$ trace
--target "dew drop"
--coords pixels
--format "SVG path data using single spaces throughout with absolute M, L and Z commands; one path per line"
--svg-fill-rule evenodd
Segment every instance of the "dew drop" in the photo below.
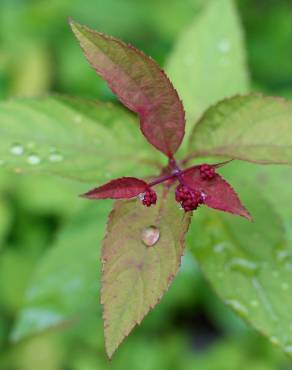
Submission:
M 31 165 L 38 165 L 41 161 L 40 157 L 36 154 L 33 153 L 29 155 L 27 159 L 27 162 Z
M 240 258 L 234 258 L 228 263 L 228 267 L 233 270 L 236 271 L 246 274 L 250 276 L 254 276 L 256 273 L 258 269 L 258 265 L 255 262 Z
M 289 288 L 289 284 L 286 282 L 282 282 L 281 287 L 283 290 L 288 290 Z
M 184 57 L 184 63 L 186 66 L 190 66 L 194 64 L 194 59 L 193 55 L 188 55 Z
M 221 40 L 220 40 L 217 46 L 219 51 L 220 52 L 224 54 L 230 53 L 229 52 L 231 48 L 231 44 L 229 40 L 227 39 L 223 39 Z
M 16 155 L 14 156 L 19 156 L 23 154 L 24 153 L 24 149 L 22 145 L 18 143 L 14 143 L 14 145 L 13 143 L 10 149 L 11 154 Z
M 271 339 L 269 340 L 273 343 L 271 344 L 278 345 L 279 343 L 279 339 L 277 337 L 273 336 L 269 338 Z
M 58 152 L 54 152 L 50 154 L 49 157 L 49 161 L 52 162 L 60 162 L 64 159 L 62 154 L 61 154 Z
M 74 117 L 74 122 L 78 124 L 82 122 L 82 116 L 78 115 Z
M 255 307 L 254 308 L 259 306 L 259 301 L 257 300 L 252 300 L 250 303 L 251 307 Z
M 150 226 L 148 227 L 147 227 L 142 231 L 141 238 L 143 242 L 147 247 L 151 247 L 155 245 L 158 241 L 160 237 L 160 232 L 158 228 L 154 226 Z
M 6 163 L 5 160 L 1 159 L 0 159 L 0 166 L 6 165 L 4 164 Z
M 214 253 L 219 254 L 224 252 L 230 248 L 230 246 L 228 242 L 222 242 L 220 243 L 219 243 L 215 245 L 214 245 L 213 249 Z
M 248 309 L 241 303 L 237 300 L 230 299 L 225 301 L 226 304 L 231 307 L 242 316 L 246 316 L 248 313 Z
M 284 263 L 292 258 L 292 251 L 283 249 L 283 250 L 278 251 L 276 255 L 277 261 L 281 263 Z

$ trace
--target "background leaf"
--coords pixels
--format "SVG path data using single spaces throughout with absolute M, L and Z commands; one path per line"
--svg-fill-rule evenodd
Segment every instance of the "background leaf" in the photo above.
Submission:
M 264 97 L 260 95 L 252 94 L 245 96 L 239 96 L 223 101 L 212 107 L 206 112 L 194 129 L 191 135 L 189 145 L 189 154 L 192 156 L 204 155 L 209 156 L 224 156 L 259 163 L 273 163 L 292 164 L 292 102 L 280 98 L 268 97 Z
M 273 344 L 280 347 L 290 355 L 292 351 L 291 320 L 292 305 L 291 296 L 291 280 L 292 274 L 290 257 L 292 252 L 291 245 L 287 245 L 284 228 L 280 218 L 274 210 L 271 204 L 261 197 L 256 189 L 244 183 L 239 193 L 244 194 L 244 200 L 254 217 L 254 223 L 247 223 L 224 214 L 212 213 L 206 209 L 202 209 L 197 215 L 189 233 L 188 242 L 201 267 L 202 271 L 221 299 L 236 312 L 245 319 L 262 334 L 268 337 Z
M 173 191 L 163 190 L 158 195 L 157 205 L 149 209 L 145 207 L 137 200 L 117 202 L 110 216 L 102 253 L 103 267 L 101 297 L 104 309 L 104 325 L 106 346 L 107 352 L 110 358 L 122 341 L 130 332 L 136 324 L 140 324 L 145 315 L 157 304 L 168 287 L 179 268 L 184 248 L 184 236 L 188 228 L 191 215 L 181 211 L 175 201 Z
M 107 215 L 110 208 L 110 202 L 103 201 L 100 205 L 95 204 L 87 207 L 70 221 L 59 236 L 54 246 L 44 255 L 37 268 L 27 289 L 24 306 L 20 312 L 12 336 L 12 340 L 19 340 L 23 338 L 43 331 L 48 329 L 78 320 L 79 315 L 82 311 L 91 309 L 97 305 L 97 301 L 99 282 L 99 246 L 103 237 Z
M 245 93 L 248 89 L 249 81 L 246 67 L 244 45 L 242 31 L 233 0 L 217 0 L 215 1 L 209 1 L 195 18 L 193 22 L 178 40 L 173 51 L 168 60 L 166 69 L 183 102 L 186 113 L 187 125 L 186 130 L 187 136 L 196 122 L 205 109 L 219 100 L 237 93 Z
M 107 81 L 108 85 L 121 102 L 127 107 L 139 115 L 141 124 L 141 130 L 149 142 L 166 155 L 171 156 L 176 152 L 183 138 L 185 123 L 183 106 L 180 100 L 170 81 L 156 62 L 134 47 L 111 37 L 94 31 L 71 20 L 71 26 L 90 64 L 103 79 Z
M 29 99 L 11 101 L 0 103 L 0 167 L 11 169 L 19 173 L 25 172 L 36 173 L 47 173 L 75 179 L 87 182 L 102 181 L 120 175 L 134 174 L 140 176 L 149 172 L 155 158 L 155 153 L 140 133 L 134 117 L 125 111 L 111 104 L 101 103 L 86 100 L 54 96 L 35 100 Z

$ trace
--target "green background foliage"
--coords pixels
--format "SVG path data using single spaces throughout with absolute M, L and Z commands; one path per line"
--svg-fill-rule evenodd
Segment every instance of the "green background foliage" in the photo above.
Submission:
M 289 167 L 263 167 L 235 162 L 222 172 L 238 191 L 258 222 L 251 225 L 210 210 L 199 210 L 193 219 L 181 270 L 162 301 L 130 336 L 110 363 L 105 356 L 99 291 L 100 279 L 99 249 L 111 202 L 89 203 L 76 196 L 88 189 L 88 182 L 100 182 L 122 174 L 138 176 L 150 174 L 152 153 L 133 123 L 135 119 L 121 108 L 112 111 L 108 101 L 115 101 L 115 97 L 87 64 L 67 24 L 68 16 L 101 31 L 129 41 L 166 67 L 174 83 L 188 102 L 193 98 L 197 104 L 192 114 L 197 115 L 222 94 L 212 87 L 212 83 L 228 84 L 231 92 L 246 91 L 246 69 L 223 69 L 233 81 L 215 76 L 214 64 L 209 63 L 210 52 L 205 44 L 222 33 L 223 41 L 229 33 L 227 12 L 222 11 L 226 5 L 226 0 L 141 1 L 127 0 L 58 0 L 0 0 L 0 167 L 15 171 L 0 170 L 0 370 L 68 370 L 122 369 L 153 370 L 159 369 L 256 370 L 292 369 L 288 355 L 292 348 L 291 285 L 292 230 L 291 191 L 292 173 Z M 246 55 L 252 90 L 292 98 L 292 54 L 291 0 L 237 0 L 236 4 L 246 40 Z M 181 75 L 180 52 L 196 50 L 207 79 L 198 72 L 191 75 L 188 86 Z M 53 98 L 44 97 L 52 92 L 106 101 L 98 112 L 59 97 Z M 59 115 L 76 118 L 75 134 L 70 130 L 64 135 L 54 127 Z M 212 26 L 201 25 L 205 7 L 215 2 L 221 10 L 218 28 L 214 27 L 214 16 L 204 17 Z M 114 151 L 120 142 L 126 142 L 124 157 L 141 156 L 139 166 L 121 160 Z M 83 140 L 101 140 L 98 147 L 86 148 L 96 159 L 86 163 Z M 207 101 L 197 103 L 201 94 L 195 83 L 199 79 L 214 95 L 205 94 Z M 203 39 L 201 45 L 187 39 L 197 28 Z M 238 316 L 245 318 L 268 337 L 261 337 Z M 41 125 L 46 128 L 45 138 L 37 136 L 37 128 Z M 22 141 L 14 142 L 14 132 L 22 132 Z M 36 156 L 42 160 L 41 166 L 31 166 L 29 161 L 37 161 Z M 26 100 L 3 102 L 14 97 L 30 98 Z M 50 177 L 64 172 L 70 179 Z M 19 114 L 14 117 L 8 112 L 16 106 Z M 29 131 L 22 128 L 22 121 L 31 123 Z M 227 42 L 218 45 L 225 54 Z M 275 320 L 279 315 L 284 318 L 279 325 Z M 48 112 L 53 112 L 55 117 L 48 119 Z M 230 285 L 236 281 L 238 292 Z M 40 110 L 42 114 L 42 120 L 35 114 Z M 42 97 L 34 103 L 31 97 Z M 74 181 L 76 177 L 86 183 Z M 93 119 L 100 124 L 92 125 Z

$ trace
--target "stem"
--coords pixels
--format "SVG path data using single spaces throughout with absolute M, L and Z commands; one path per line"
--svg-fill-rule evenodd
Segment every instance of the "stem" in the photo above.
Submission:
M 154 186 L 171 179 L 175 178 L 178 175 L 174 174 L 170 174 L 172 175 L 161 176 L 163 177 L 158 178 L 155 180 L 147 184 L 151 187 Z

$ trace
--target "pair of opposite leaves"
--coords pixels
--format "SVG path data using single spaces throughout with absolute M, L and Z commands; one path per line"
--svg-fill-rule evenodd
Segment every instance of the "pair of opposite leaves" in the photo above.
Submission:
M 166 201 L 165 212 L 159 210 L 158 215 L 151 210 L 141 208 L 137 211 L 130 203 L 118 204 L 110 218 L 103 251 L 103 272 L 102 301 L 104 308 L 104 324 L 107 353 L 110 357 L 123 339 L 131 330 L 159 300 L 177 271 L 183 251 L 183 242 L 190 218 L 188 213 L 179 223 L 171 221 L 172 214 L 168 212 L 172 206 L 169 196 L 184 204 L 179 197 L 183 186 L 182 196 L 191 197 L 202 196 L 191 208 L 183 207 L 188 211 L 196 208 L 199 204 L 203 203 L 210 207 L 245 217 L 251 219 L 250 215 L 240 202 L 239 198 L 228 183 L 215 172 L 216 166 L 194 166 L 187 169 L 181 169 L 175 160 L 174 155 L 182 142 L 185 130 L 185 118 L 183 106 L 176 91 L 165 74 L 155 62 L 133 47 L 111 37 L 98 33 L 70 20 L 71 27 L 80 43 L 88 61 L 96 71 L 108 84 L 111 89 L 125 106 L 139 115 L 141 131 L 149 142 L 168 157 L 169 163 L 158 179 L 148 183 L 144 180 L 133 177 L 126 177 L 114 180 L 92 190 L 83 195 L 91 199 L 129 199 L 139 196 L 147 207 L 157 202 L 152 187 L 163 182 L 166 186 L 158 194 L 163 198 L 162 203 Z M 176 254 L 174 266 L 160 270 L 161 278 L 165 280 L 154 294 L 146 289 L 147 301 L 143 302 L 149 307 L 139 307 L 140 312 L 134 314 L 132 307 L 125 317 L 120 317 L 119 305 L 127 303 L 126 297 L 120 297 L 123 293 L 123 287 L 113 283 L 114 277 L 110 275 L 118 268 L 117 264 L 125 250 L 119 250 L 120 242 L 113 237 L 114 233 L 122 233 L 126 226 L 120 220 L 126 216 L 135 224 L 138 217 L 145 218 L 145 223 L 151 224 L 151 217 L 166 217 L 166 227 L 173 226 L 172 232 L 177 236 L 179 247 L 175 246 Z M 145 268 L 149 278 L 154 279 L 150 265 L 158 262 L 150 256 L 149 263 Z M 128 255 L 124 266 L 135 266 L 138 270 L 143 267 L 139 264 L 135 265 L 134 258 Z M 255 95 L 234 101 L 234 110 L 237 104 L 253 101 Z M 258 162 L 264 162 L 266 153 L 264 146 Z M 175 182 L 179 183 L 174 196 L 171 191 Z M 214 152 L 209 154 L 226 155 L 222 147 L 220 153 Z M 163 260 L 163 253 L 170 252 L 164 248 L 160 251 Z M 134 239 L 128 241 L 130 245 L 137 243 Z M 210 114 L 216 113 L 216 107 L 211 109 Z M 148 284 L 157 285 L 157 281 L 153 280 Z M 203 147 L 198 152 L 204 153 Z M 129 229 L 130 235 L 133 229 Z

